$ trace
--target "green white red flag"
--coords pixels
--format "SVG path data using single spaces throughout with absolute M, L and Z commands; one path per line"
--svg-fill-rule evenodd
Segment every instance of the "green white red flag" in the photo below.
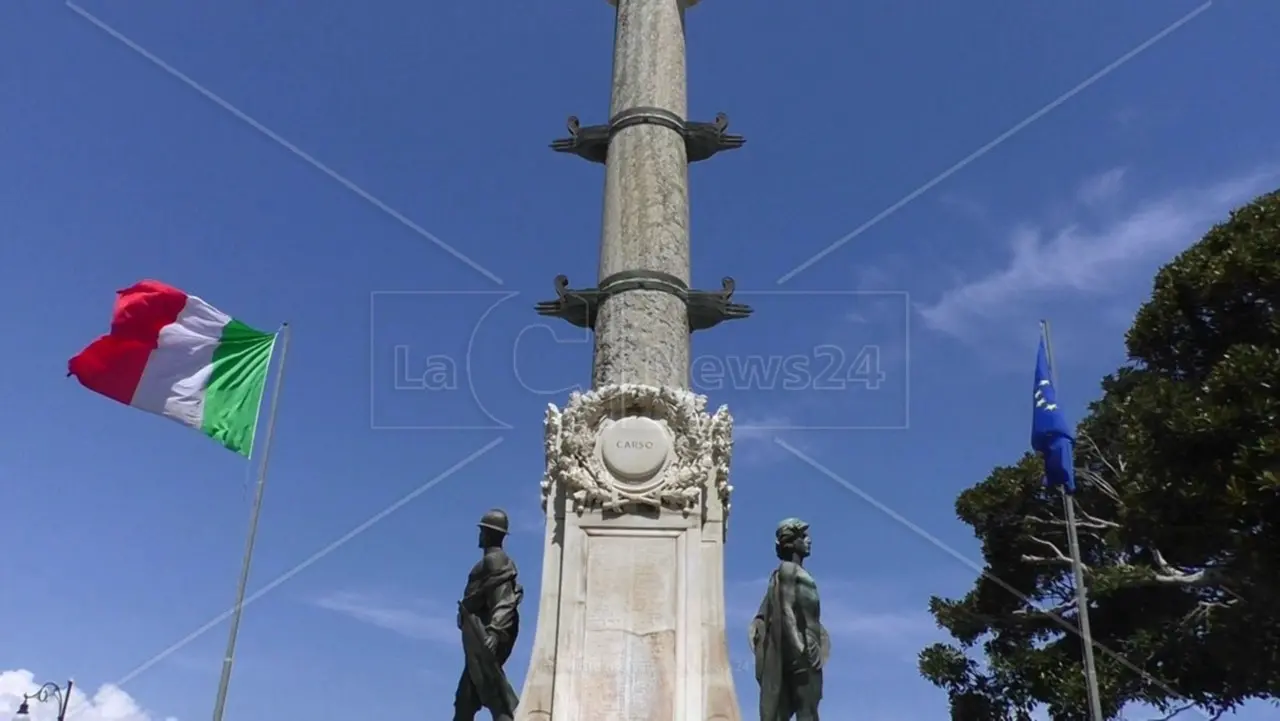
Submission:
M 145 280 L 118 292 L 109 333 L 95 341 L 68 362 L 68 371 L 86 388 L 124 404 L 169 418 L 204 433 L 231 450 L 249 457 L 252 451 L 257 421 L 277 335 L 253 329 L 194 296 L 156 280 Z

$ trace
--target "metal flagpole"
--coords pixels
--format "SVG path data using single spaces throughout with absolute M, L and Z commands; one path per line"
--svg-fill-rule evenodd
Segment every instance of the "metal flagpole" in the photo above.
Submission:
M 265 429 L 255 491 L 245 549 L 227 643 L 213 715 L 213 721 L 222 721 L 227 697 L 233 664 L 236 644 L 245 598 L 265 487 L 268 463 L 271 450 L 291 330 L 286 322 L 279 331 L 280 354 Z
M 1084 570 L 1079 543 L 1074 500 L 1073 496 L 1067 492 L 1065 487 L 1058 487 L 1064 503 L 1066 528 L 1077 604 L 1080 633 L 1083 638 L 1085 675 L 1090 706 L 1093 721 L 1105 721 L 1102 711 L 1088 608 L 1088 595 L 1084 577 Z M 1045 345 L 1051 379 L 1056 393 L 1057 389 L 1057 378 L 1050 335 L 1049 321 L 1041 320 L 1041 330 Z

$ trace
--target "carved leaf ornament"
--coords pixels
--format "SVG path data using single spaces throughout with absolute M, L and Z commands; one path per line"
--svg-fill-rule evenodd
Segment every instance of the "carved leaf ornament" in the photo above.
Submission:
M 702 488 L 711 478 L 727 513 L 732 488 L 727 481 L 732 450 L 732 418 L 725 406 L 708 415 L 706 397 L 684 389 L 628 384 L 617 384 L 571 395 L 563 410 L 549 404 L 545 421 L 546 468 L 542 483 L 543 507 L 556 486 L 563 487 L 577 510 L 596 507 L 616 509 L 628 504 L 668 507 L 688 513 L 699 504 Z M 671 443 L 671 457 L 652 480 L 637 484 L 616 479 L 605 466 L 597 449 L 602 430 L 614 421 L 631 415 L 654 419 L 664 428 Z

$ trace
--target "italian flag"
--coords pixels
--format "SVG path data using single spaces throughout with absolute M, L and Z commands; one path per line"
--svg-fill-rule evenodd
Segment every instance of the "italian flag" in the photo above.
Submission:
M 145 280 L 118 292 L 109 333 L 95 341 L 69 361 L 68 368 L 84 387 L 127 405 L 163 416 L 205 433 L 229 449 L 246 456 L 251 455 L 258 415 L 277 335 L 258 331 L 236 320 L 197 297 L 155 280 Z

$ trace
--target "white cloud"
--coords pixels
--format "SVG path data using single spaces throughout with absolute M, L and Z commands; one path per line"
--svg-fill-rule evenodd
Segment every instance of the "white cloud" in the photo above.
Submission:
M 546 516 L 537 506 L 530 510 L 511 511 L 509 515 L 511 525 L 510 530 L 512 534 L 544 534 L 546 529 Z
M 895 332 L 904 326 L 904 308 L 908 308 L 909 295 L 906 291 L 896 290 L 874 291 L 867 290 L 860 293 L 855 299 L 854 309 L 846 313 L 845 318 L 849 323 L 860 326 L 880 326 L 876 328 L 862 330 L 861 335 L 865 336 L 870 333 L 879 336 L 887 335 L 880 329 L 893 324 Z M 847 343 L 848 332 L 837 334 L 838 339 Z
M 772 463 L 792 457 L 790 453 L 776 443 L 776 440 L 798 425 L 787 417 L 776 415 L 771 416 L 766 415 L 756 417 L 748 416 L 735 419 L 733 436 L 734 440 L 734 450 L 733 463 L 738 464 L 756 466 Z M 788 443 L 796 445 L 789 438 Z
M 1051 295 L 1071 294 L 1102 297 L 1132 288 L 1136 282 L 1147 286 L 1157 266 L 1198 240 L 1210 226 L 1225 219 L 1230 210 L 1275 187 L 1276 171 L 1267 169 L 1198 188 L 1179 191 L 1146 202 L 1091 227 L 1081 221 L 1052 230 L 1034 225 L 1022 225 L 1009 234 L 1010 259 L 1004 267 L 945 292 L 936 303 L 917 308 L 926 324 L 932 329 L 961 338 L 997 321 L 1009 321 L 1018 313 L 1035 309 L 1028 304 Z M 1096 202 L 1119 193 L 1124 171 L 1110 171 L 1087 181 L 1076 193 L 1078 202 Z
M 1088 206 L 1104 205 L 1117 200 L 1123 190 L 1124 180 L 1127 172 L 1126 168 L 1115 168 L 1099 174 L 1083 182 L 1077 192 L 1077 198 L 1081 204 Z
M 459 641 L 455 615 L 445 613 L 427 603 L 393 599 L 377 594 L 343 591 L 331 593 L 312 601 L 313 605 L 323 609 L 343 614 L 361 622 L 391 631 L 407 638 L 446 644 L 455 644 Z
M 546 529 L 546 516 L 541 506 L 541 498 L 535 494 L 531 496 L 522 495 L 519 504 L 514 507 L 507 507 L 511 534 L 544 534 Z
M 781 431 L 791 428 L 793 424 L 790 419 L 782 416 L 761 416 L 735 419 L 733 436 L 736 443 L 773 442 L 773 438 Z
M 848 643 L 853 647 L 880 652 L 887 650 L 904 652 L 913 663 L 915 654 L 938 634 L 936 625 L 926 611 L 915 608 L 904 608 L 888 603 L 869 603 L 866 598 L 859 598 L 859 584 L 832 579 L 818 579 L 822 602 L 822 623 L 834 641 L 838 640 Z M 745 629 L 755 614 L 768 585 L 768 577 L 746 581 L 730 582 L 730 592 L 726 594 L 728 624 Z
M 951 192 L 938 195 L 938 201 L 942 206 L 961 215 L 970 221 L 984 221 L 988 219 L 989 211 L 986 205 L 969 196 Z
M 1132 126 L 1143 118 L 1144 114 L 1140 108 L 1130 105 L 1121 108 L 1113 114 L 1112 119 L 1119 127 L 1126 128 Z
M 122 689 L 112 684 L 103 684 L 90 698 L 78 688 L 73 688 L 68 707 L 68 718 L 77 721 L 162 721 L 177 721 L 172 717 L 158 717 L 141 708 L 135 699 Z M 0 671 L 0 718 L 7 719 L 15 715 L 24 695 L 35 693 L 39 686 L 33 673 L 27 670 Z M 56 700 L 52 699 L 47 703 L 28 702 L 31 721 L 53 721 L 56 717 Z
M 871 294 L 883 291 L 897 291 L 901 289 L 895 286 L 895 273 L 887 268 L 880 265 L 864 265 L 854 270 L 854 291 Z
M 845 603 L 831 603 L 824 600 L 822 612 L 824 625 L 832 636 L 858 640 L 864 643 L 871 641 L 896 646 L 905 646 L 914 652 L 922 647 L 937 634 L 936 625 L 926 611 L 862 609 Z

